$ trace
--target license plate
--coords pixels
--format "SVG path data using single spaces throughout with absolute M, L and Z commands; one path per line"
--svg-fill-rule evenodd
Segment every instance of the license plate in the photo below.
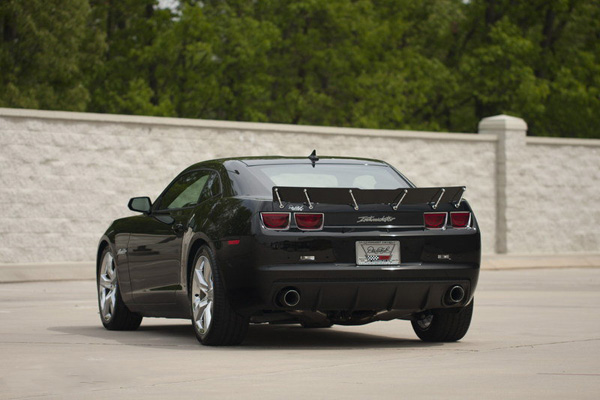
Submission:
M 400 245 L 399 241 L 356 241 L 356 265 L 396 265 L 400 264 Z

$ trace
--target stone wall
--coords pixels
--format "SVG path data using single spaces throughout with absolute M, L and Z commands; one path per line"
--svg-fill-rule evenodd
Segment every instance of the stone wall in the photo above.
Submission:
M 595 141 L 595 146 L 586 141 L 539 138 L 526 138 L 526 160 L 520 163 L 517 178 L 523 189 L 514 194 L 515 202 L 519 203 L 514 212 L 508 252 L 515 253 L 555 253 L 581 251 L 600 252 L 600 141 Z
M 307 155 L 315 148 L 321 155 L 366 157 L 382 159 L 397 167 L 419 186 L 467 185 L 466 196 L 476 212 L 482 231 L 484 252 L 558 252 L 597 251 L 599 207 L 594 200 L 598 200 L 599 141 L 542 142 L 524 138 L 524 123 L 514 132 L 500 126 L 501 131 L 496 130 L 498 119 L 512 121 L 511 117 L 495 117 L 479 130 L 489 134 L 463 134 L 376 130 L 199 120 L 8 109 L 0 109 L 0 263 L 56 262 L 93 260 L 98 239 L 114 218 L 131 215 L 126 206 L 129 197 L 147 195 L 154 199 L 175 175 L 192 163 L 213 158 L 248 155 Z M 564 188 L 577 181 L 576 203 L 572 203 L 567 192 L 554 196 L 557 181 Z M 507 138 L 502 132 L 522 135 L 507 157 L 503 152 Z M 564 226 L 573 229 L 573 234 L 554 235 L 546 229 L 550 226 Z M 530 205 L 542 210 L 544 220 L 539 220 L 540 213 L 529 212 Z M 510 184 L 517 185 L 517 190 L 503 190 Z M 563 169 L 555 161 L 568 163 Z M 542 171 L 558 175 L 555 179 Z

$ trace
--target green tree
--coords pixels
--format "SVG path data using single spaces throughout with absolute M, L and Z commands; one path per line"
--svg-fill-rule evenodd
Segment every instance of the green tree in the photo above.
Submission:
M 540 63 L 540 76 L 548 79 L 550 92 L 545 105 L 545 112 L 534 124 L 536 134 L 554 136 L 593 137 L 600 138 L 600 55 L 600 1 L 592 1 L 555 1 L 545 10 L 542 37 L 543 56 Z
M 446 63 L 455 25 L 462 18 L 460 1 L 424 1 L 420 2 L 388 0 L 373 1 L 376 14 L 367 38 L 365 46 L 369 53 L 368 66 L 358 77 L 358 91 L 355 96 L 355 106 L 352 111 L 353 125 L 368 127 L 396 129 L 419 129 L 434 130 L 447 129 L 451 122 L 449 112 L 454 106 L 457 88 L 457 76 Z
M 87 79 L 92 70 L 97 67 L 98 58 L 102 50 L 102 38 L 89 28 L 90 8 L 86 0 L 3 0 L 0 5 L 0 106 L 81 111 L 85 110 L 90 98 Z
M 169 96 L 175 105 L 178 116 L 255 121 L 268 120 L 264 112 L 270 99 L 269 86 L 272 78 L 268 73 L 269 58 L 266 53 L 278 39 L 278 30 L 268 21 L 262 22 L 254 18 L 254 9 L 251 3 L 243 1 L 215 2 L 186 2 L 180 9 L 180 17 L 174 28 L 158 42 L 157 51 L 164 48 L 169 54 L 165 62 L 169 67 L 162 76 L 165 82 L 174 82 L 169 91 Z
M 302 0 L 293 2 L 266 1 L 260 13 L 262 18 L 268 18 L 276 25 L 282 38 L 269 53 L 268 71 L 272 78 L 270 89 L 272 101 L 267 113 L 270 120 L 289 123 L 349 126 L 351 122 L 353 91 L 356 85 L 355 79 L 360 73 L 368 68 L 367 54 L 361 48 L 372 25 L 373 8 L 370 1 L 358 1 L 352 2 L 336 0 L 324 2 L 316 0 Z
M 600 137 L 600 0 L 419 0 L 258 0 L 180 0 L 175 9 L 161 8 L 157 0 L 27 0 L 4 0 L 0 5 L 0 106 L 201 118 L 396 129 L 475 131 L 480 118 L 502 113 L 524 117 L 534 135 Z
M 456 110 L 455 124 L 451 128 L 472 130 L 481 118 L 496 114 L 505 113 L 522 117 L 528 122 L 530 134 L 591 137 L 600 137 L 596 128 L 600 109 L 598 94 L 598 80 L 599 56 L 597 40 L 600 35 L 598 21 L 600 6 L 599 0 L 534 0 L 526 2 L 516 2 L 508 0 L 474 0 L 464 5 L 466 18 L 460 26 L 461 32 L 454 44 L 453 57 L 447 61 L 459 71 L 460 90 L 458 103 L 465 105 Z
M 93 11 L 94 28 L 106 38 L 106 47 L 102 57 L 102 63 L 94 72 L 90 86 L 92 101 L 89 107 L 90 111 L 100 112 L 151 115 L 173 115 L 172 105 L 167 101 L 160 103 L 157 73 L 158 62 L 153 46 L 159 35 L 168 30 L 174 21 L 170 10 L 157 9 L 158 0 L 90 0 Z

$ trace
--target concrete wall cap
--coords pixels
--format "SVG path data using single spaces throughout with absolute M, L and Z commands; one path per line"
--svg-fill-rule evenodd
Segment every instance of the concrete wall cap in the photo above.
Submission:
M 502 114 L 495 116 L 483 118 L 479 123 L 478 128 L 479 132 L 486 131 L 504 131 L 508 130 L 527 131 L 527 123 L 523 119 Z
M 576 138 L 550 137 L 527 137 L 526 140 L 527 145 L 535 145 L 568 146 L 600 147 L 600 139 Z
M 299 134 L 334 135 L 355 136 L 359 137 L 363 136 L 406 139 L 460 141 L 479 142 L 493 142 L 498 138 L 481 136 L 473 133 L 457 133 L 401 130 L 377 129 L 305 125 L 282 124 L 278 123 L 248 122 L 176 118 L 109 114 L 87 113 L 63 111 L 0 108 L 0 117 L 65 121 L 70 123 L 83 122 L 125 124 L 175 127 L 205 129 L 269 132 Z

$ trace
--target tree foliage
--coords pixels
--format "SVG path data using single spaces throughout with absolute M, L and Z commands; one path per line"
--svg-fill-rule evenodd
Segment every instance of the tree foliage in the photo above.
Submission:
M 160 5 L 157 0 L 3 0 L 0 4 L 0 106 L 216 119 L 396 129 L 475 131 L 479 119 L 504 112 L 527 120 L 532 135 L 600 138 L 600 0 L 418 0 L 256 0 L 179 0 L 172 9 Z
M 29 0 L 25 1 L 11 0 L 3 0 L 0 5 L 0 106 L 84 111 L 89 103 L 88 77 L 101 51 L 102 40 L 93 29 L 88 29 L 90 6 L 86 0 Z

